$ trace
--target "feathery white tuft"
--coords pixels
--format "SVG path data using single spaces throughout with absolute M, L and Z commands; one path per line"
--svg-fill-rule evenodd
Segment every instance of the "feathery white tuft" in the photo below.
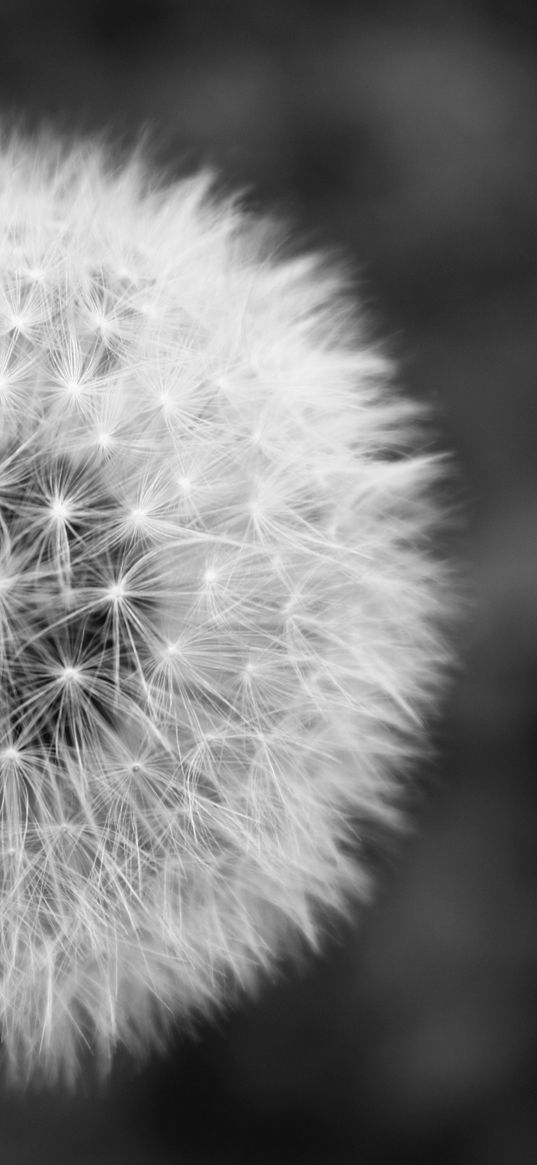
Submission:
M 434 457 L 413 455 L 419 412 L 393 392 L 389 363 L 363 338 L 335 273 L 316 259 L 281 260 L 267 248 L 265 226 L 251 221 L 235 199 L 215 198 L 209 173 L 159 187 L 135 158 L 115 169 L 102 147 L 35 143 L 14 135 L 1 145 L 0 168 L 0 1015 L 5 1071 L 13 1081 L 76 1079 L 86 1046 L 106 1067 L 118 1043 L 140 1056 L 164 1040 L 170 1023 L 224 1003 L 237 984 L 247 988 L 283 954 L 292 933 L 317 943 L 325 914 L 369 893 L 369 874 L 355 838 L 357 823 L 373 817 L 390 822 L 394 795 L 423 736 L 423 723 L 443 674 L 443 572 L 428 545 L 437 514 L 433 486 L 440 471 Z

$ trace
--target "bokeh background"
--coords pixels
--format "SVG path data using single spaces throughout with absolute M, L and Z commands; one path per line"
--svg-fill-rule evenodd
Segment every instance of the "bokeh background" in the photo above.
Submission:
M 415 834 L 381 849 L 378 899 L 367 915 L 336 937 L 323 956 L 293 970 L 191 1040 L 178 1036 L 165 1060 L 152 1062 L 135 1077 L 120 1059 L 107 1091 L 67 1099 L 58 1093 L 0 1101 L 1 1163 L 218 1165 L 422 1163 L 474 1165 L 533 1165 L 537 1159 L 537 334 L 537 16 L 532 0 L 404 0 L 220 0 L 0 0 L 0 117 L 88 132 L 110 128 L 124 142 L 143 131 L 154 156 L 179 175 L 207 163 L 221 170 L 229 187 L 246 186 L 251 205 L 284 214 L 304 247 L 332 246 L 350 264 L 372 325 L 397 357 L 407 390 L 433 404 L 441 446 L 453 452 L 457 473 L 453 501 L 466 519 L 451 536 L 450 551 L 462 558 L 476 601 L 460 643 L 460 670 L 436 728 L 438 750 L 421 775 Z

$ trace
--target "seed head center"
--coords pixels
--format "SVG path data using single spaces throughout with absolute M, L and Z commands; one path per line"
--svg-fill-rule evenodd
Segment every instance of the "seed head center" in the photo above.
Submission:
M 126 591 L 126 585 L 124 580 L 120 579 L 107 588 L 106 593 L 107 597 L 113 601 L 118 602 L 125 597 Z
M 54 521 L 59 524 L 64 524 L 69 518 L 72 511 L 72 507 L 68 500 L 60 495 L 56 495 L 51 502 L 49 508 L 50 513 Z
M 81 668 L 73 665 L 64 665 L 61 669 L 59 678 L 61 683 L 65 685 L 77 684 L 81 682 L 82 676 Z

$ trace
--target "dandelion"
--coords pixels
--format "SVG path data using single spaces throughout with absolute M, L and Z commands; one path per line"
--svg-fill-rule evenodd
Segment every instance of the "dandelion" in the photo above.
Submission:
M 370 894 L 370 875 L 360 849 L 360 824 L 373 818 L 390 824 L 397 790 L 417 749 L 444 667 L 444 573 L 429 548 L 438 466 L 434 457 L 414 452 L 419 413 L 392 390 L 390 365 L 353 320 L 340 281 L 322 260 L 278 259 L 236 198 L 215 197 L 208 172 L 170 184 L 153 182 L 137 157 L 115 166 L 102 146 L 33 141 L 15 135 L 3 141 L 0 166 L 0 1019 L 4 1074 L 21 1086 L 32 1080 L 76 1082 L 86 1048 L 106 1072 L 119 1044 L 139 1058 L 165 1043 L 171 1025 L 224 1004 L 237 987 L 248 990 L 284 955 L 293 934 L 318 943 L 326 915 Z

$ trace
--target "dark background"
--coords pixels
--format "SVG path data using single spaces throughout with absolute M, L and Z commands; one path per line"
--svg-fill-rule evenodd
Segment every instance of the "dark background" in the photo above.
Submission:
M 438 724 L 438 754 L 421 776 L 428 791 L 417 810 L 417 834 L 383 851 L 378 901 L 327 952 L 200 1033 L 197 1043 L 179 1037 L 166 1060 L 152 1063 L 135 1078 L 120 1058 L 107 1092 L 69 1100 L 55 1093 L 0 1102 L 1 1165 L 178 1162 L 182 1165 L 421 1163 L 475 1165 L 533 1165 L 537 1159 L 537 797 L 535 778 L 537 639 L 537 247 L 537 20 L 531 0 L 412 3 L 281 0 L 101 0 L 0 0 L 0 113 L 85 131 L 110 127 L 126 140 L 142 127 L 153 150 L 177 175 L 209 162 L 223 171 L 229 186 L 247 184 L 254 206 L 285 212 L 307 247 L 333 245 L 352 262 L 366 307 L 401 363 L 401 375 L 410 392 L 433 403 L 443 446 L 454 450 L 467 528 L 453 538 L 475 591 L 475 611 L 462 637 L 460 674 Z

